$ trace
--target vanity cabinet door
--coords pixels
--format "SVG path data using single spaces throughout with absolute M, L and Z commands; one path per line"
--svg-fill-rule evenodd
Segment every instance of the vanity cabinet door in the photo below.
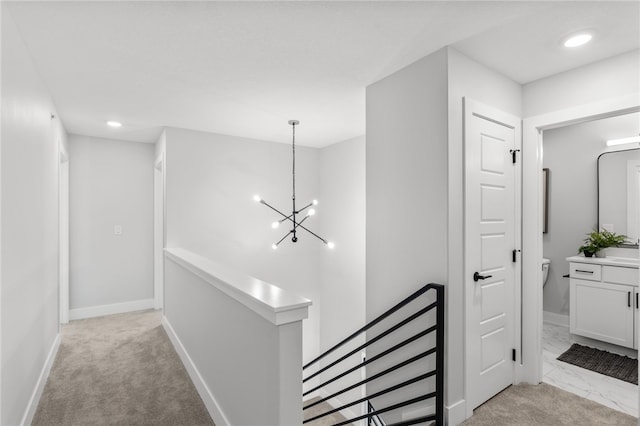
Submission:
M 637 286 L 634 290 L 634 297 L 636 317 L 636 327 L 633 331 L 633 349 L 638 349 L 638 333 L 640 333 L 640 290 Z
M 630 348 L 634 347 L 634 317 L 635 303 L 634 286 L 590 281 L 571 278 L 570 283 L 570 332 L 576 334 Z

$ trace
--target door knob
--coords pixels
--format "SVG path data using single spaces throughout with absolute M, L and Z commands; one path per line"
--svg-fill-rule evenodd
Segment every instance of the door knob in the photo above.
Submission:
M 477 272 L 475 272 L 473 276 L 474 281 L 476 282 L 479 280 L 484 280 L 493 276 L 491 275 L 484 275 L 486 276 L 481 275 Z

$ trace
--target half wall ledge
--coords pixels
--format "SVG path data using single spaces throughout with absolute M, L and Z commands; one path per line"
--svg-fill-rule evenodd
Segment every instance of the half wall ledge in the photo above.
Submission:
M 280 325 L 302 320 L 308 318 L 308 307 L 312 304 L 311 300 L 300 296 L 216 262 L 182 248 L 165 248 L 165 257 L 177 263 L 227 295 L 237 301 L 275 325 Z

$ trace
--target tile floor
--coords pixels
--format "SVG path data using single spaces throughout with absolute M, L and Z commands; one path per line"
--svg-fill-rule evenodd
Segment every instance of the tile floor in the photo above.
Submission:
M 633 416 L 638 417 L 638 386 L 575 366 L 555 359 L 570 347 L 572 342 L 568 327 L 544 323 L 543 328 L 543 381 L 549 384 Z

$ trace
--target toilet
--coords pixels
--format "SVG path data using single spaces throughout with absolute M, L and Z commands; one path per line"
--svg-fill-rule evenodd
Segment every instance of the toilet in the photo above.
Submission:
M 545 258 L 543 258 L 542 261 L 543 281 L 543 289 L 546 284 L 548 277 L 549 270 L 550 264 L 550 260 Z

